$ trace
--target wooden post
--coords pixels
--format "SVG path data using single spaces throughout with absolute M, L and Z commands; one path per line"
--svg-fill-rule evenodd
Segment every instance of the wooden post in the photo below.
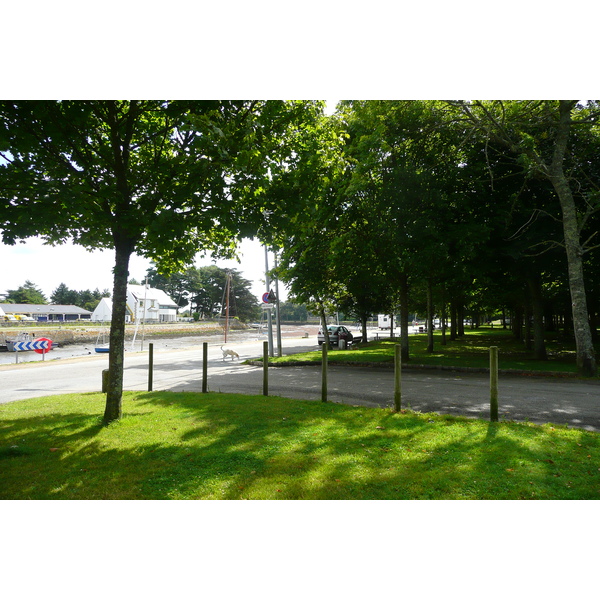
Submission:
M 394 366 L 395 381 L 394 394 L 394 406 L 396 412 L 400 412 L 401 408 L 401 348 L 400 344 L 395 345 Z
M 328 346 L 326 342 L 322 346 L 322 388 L 321 399 L 323 402 L 327 402 L 327 391 L 328 383 L 327 385 L 328 371 Z
M 263 395 L 268 397 L 268 373 L 269 351 L 269 342 L 264 340 L 263 345 Z
M 101 389 L 102 393 L 107 393 L 108 389 L 109 374 L 109 370 L 105 368 L 102 372 L 102 387 Z
M 149 343 L 149 358 L 148 381 L 148 390 L 149 392 L 153 391 L 153 343 Z
M 494 422 L 498 422 L 498 347 L 494 346 L 489 348 L 490 354 L 490 421 Z
M 208 346 L 208 342 L 203 342 L 203 354 L 202 377 L 202 393 L 207 393 L 207 366 Z

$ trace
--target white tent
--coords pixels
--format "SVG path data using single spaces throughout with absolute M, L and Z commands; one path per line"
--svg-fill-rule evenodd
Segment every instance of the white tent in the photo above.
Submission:
M 109 298 L 102 298 L 100 302 L 96 308 L 93 312 L 91 316 L 91 321 L 97 321 L 102 322 L 106 321 L 110 322 L 112 317 L 112 300 Z

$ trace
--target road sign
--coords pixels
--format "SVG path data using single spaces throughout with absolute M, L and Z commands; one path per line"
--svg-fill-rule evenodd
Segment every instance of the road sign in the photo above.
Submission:
M 265 293 L 262 295 L 262 299 L 264 303 L 272 303 L 276 302 L 277 298 L 273 290 L 269 290 L 271 291 Z
M 38 348 L 39 349 L 34 349 L 35 352 L 39 354 L 44 354 L 48 352 L 52 349 L 52 340 L 51 340 L 47 338 L 38 338 L 38 339 L 34 341 L 34 343 L 41 342 L 47 342 L 47 343 L 46 347 Z
M 49 351 L 52 344 L 51 340 L 45 338 L 41 338 L 31 342 L 14 342 L 13 347 L 13 351 L 28 351 L 33 350 L 39 353 L 45 353 Z

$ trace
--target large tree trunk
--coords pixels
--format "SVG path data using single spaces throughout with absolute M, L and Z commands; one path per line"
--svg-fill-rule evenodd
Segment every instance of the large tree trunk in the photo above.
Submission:
M 409 315 L 408 311 L 409 301 L 409 289 L 408 278 L 406 274 L 401 275 L 400 288 L 400 304 L 401 338 L 401 360 L 404 362 L 408 362 L 410 358 L 409 353 L 409 336 L 408 329 Z
M 427 347 L 426 351 L 429 353 L 433 353 L 434 349 L 434 340 L 433 333 L 434 329 L 433 320 L 433 301 L 432 297 L 433 295 L 431 279 L 429 278 L 427 282 L 427 321 L 428 325 L 427 332 Z
M 527 279 L 530 292 L 533 321 L 533 347 L 535 360 L 547 360 L 547 355 L 544 337 L 545 332 L 544 325 L 544 309 L 542 295 L 542 288 L 539 276 L 531 276 Z
M 365 314 L 361 316 L 361 328 L 362 342 L 365 343 L 368 341 L 367 338 L 367 325 L 368 319 L 370 315 L 369 314 Z
M 576 344 L 578 372 L 584 376 L 595 376 L 597 372 L 597 367 L 588 315 L 582 259 L 583 251 L 580 241 L 580 234 L 577 216 L 577 212 L 570 186 L 563 169 L 563 160 L 567 145 L 570 128 L 570 120 L 573 103 L 569 101 L 560 101 L 560 118 L 549 178 L 559 198 L 562 212 L 562 220 L 568 267 L 569 283 L 572 305 L 573 324 Z
M 442 339 L 441 343 L 443 346 L 447 345 L 446 333 L 447 325 L 447 310 L 445 300 L 442 300 L 441 322 L 442 332 Z
M 129 262 L 134 245 L 128 240 L 116 239 L 115 244 L 115 262 L 113 282 L 113 303 L 112 316 L 109 340 L 110 344 L 109 355 L 109 375 L 105 411 L 103 421 L 106 425 L 122 417 L 122 400 L 124 357 L 125 325 L 127 290 Z
M 450 341 L 455 341 L 457 338 L 457 329 L 458 315 L 456 299 L 452 298 L 450 304 Z

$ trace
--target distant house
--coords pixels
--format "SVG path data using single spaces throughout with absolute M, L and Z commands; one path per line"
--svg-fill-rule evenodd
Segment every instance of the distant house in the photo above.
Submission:
M 95 322 L 110 322 L 112 317 L 112 300 L 109 298 L 102 298 L 97 306 L 93 312 L 91 316 L 91 320 Z
M 6 303 L 0 305 L 0 309 L 6 316 L 13 315 L 24 315 L 32 318 L 37 321 L 44 322 L 59 322 L 84 320 L 88 321 L 91 316 L 91 312 L 74 305 L 67 305 L 49 304 L 45 305 L 29 304 L 14 304 Z
M 178 307 L 166 293 L 161 290 L 140 285 L 127 285 L 126 322 L 133 323 L 145 321 L 146 323 L 173 322 L 177 320 L 177 311 Z M 112 300 L 103 297 L 92 314 L 91 321 L 110 322 L 112 317 Z
M 127 290 L 127 303 L 128 311 L 133 321 L 143 320 L 146 322 L 173 322 L 177 320 L 177 312 L 178 306 L 164 291 L 142 285 L 128 285 Z

